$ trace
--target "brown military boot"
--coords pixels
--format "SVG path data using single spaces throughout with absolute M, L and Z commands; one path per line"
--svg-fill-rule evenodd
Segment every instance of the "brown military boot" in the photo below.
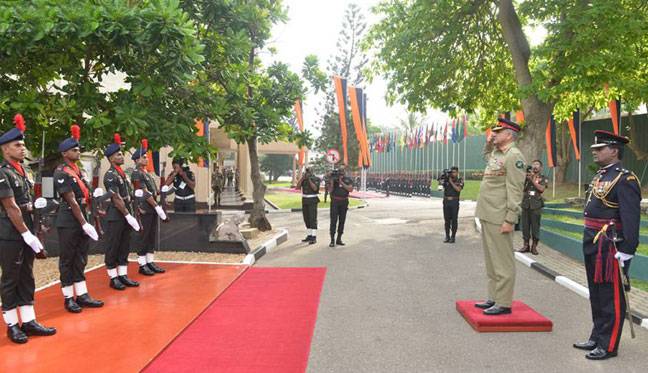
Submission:
M 529 252 L 530 251 L 529 242 L 528 240 L 524 240 L 524 246 L 522 248 L 518 249 L 518 252 L 523 253 Z
M 538 240 L 536 239 L 534 239 L 530 250 L 532 255 L 538 255 L 537 247 L 538 243 Z

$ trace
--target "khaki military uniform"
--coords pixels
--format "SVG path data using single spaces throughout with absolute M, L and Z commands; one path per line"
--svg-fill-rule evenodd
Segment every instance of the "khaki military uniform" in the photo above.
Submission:
M 494 149 L 487 159 L 487 164 L 482 181 L 475 214 L 481 223 L 488 282 L 488 297 L 502 307 L 511 307 L 515 280 L 515 265 L 512 238 L 512 233 L 502 234 L 499 229 L 504 222 L 516 225 L 520 213 L 525 177 L 525 160 L 519 149 L 512 142 L 502 151 Z

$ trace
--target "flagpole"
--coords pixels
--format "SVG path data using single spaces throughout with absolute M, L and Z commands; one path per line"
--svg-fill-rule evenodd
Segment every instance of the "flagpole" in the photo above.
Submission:
M 464 144 L 464 150 L 463 165 L 462 172 L 464 176 L 464 179 L 466 179 L 466 154 L 467 140 L 467 136 L 464 136 L 464 140 L 463 138 Z M 464 124 L 465 126 L 465 123 Z
M 581 113 L 579 113 L 579 136 L 578 140 L 579 144 L 578 145 L 579 150 L 578 171 L 578 195 L 579 199 L 581 197 L 582 181 L 582 128 L 582 124 Z

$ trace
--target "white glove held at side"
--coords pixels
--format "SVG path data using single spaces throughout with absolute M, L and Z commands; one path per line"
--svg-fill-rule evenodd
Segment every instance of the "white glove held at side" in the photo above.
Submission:
M 137 219 L 130 214 L 126 214 L 125 218 L 130 226 L 136 231 L 138 231 L 140 230 L 140 226 L 138 222 L 137 223 Z
M 633 258 L 633 255 L 628 254 L 618 251 L 617 252 L 615 255 L 615 258 L 621 260 L 621 267 L 624 267 L 624 262 L 629 260 Z
M 89 236 L 92 240 L 97 241 L 98 241 L 99 237 L 97 232 L 94 226 L 88 223 L 85 223 L 82 227 L 82 228 L 87 236 Z
M 30 246 L 35 253 L 39 253 L 43 250 L 43 246 L 42 244 L 36 236 L 29 231 L 27 231 L 21 234 L 25 243 Z
M 158 205 L 158 206 L 155 207 L 155 210 L 157 214 L 162 220 L 166 220 L 167 216 L 162 207 Z

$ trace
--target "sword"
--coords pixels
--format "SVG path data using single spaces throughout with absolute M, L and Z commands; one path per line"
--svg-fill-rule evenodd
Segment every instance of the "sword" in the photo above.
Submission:
M 630 325 L 631 338 L 634 339 L 635 337 L 634 325 L 633 324 L 631 308 L 627 287 L 629 287 L 629 282 L 628 277 L 624 274 L 623 267 L 623 262 L 621 258 L 617 259 L 619 266 L 619 274 L 622 280 L 622 289 L 626 304 L 626 317 Z M 610 228 L 612 232 L 612 241 L 616 252 L 618 251 L 616 243 L 618 239 L 616 230 L 613 222 L 610 223 Z

